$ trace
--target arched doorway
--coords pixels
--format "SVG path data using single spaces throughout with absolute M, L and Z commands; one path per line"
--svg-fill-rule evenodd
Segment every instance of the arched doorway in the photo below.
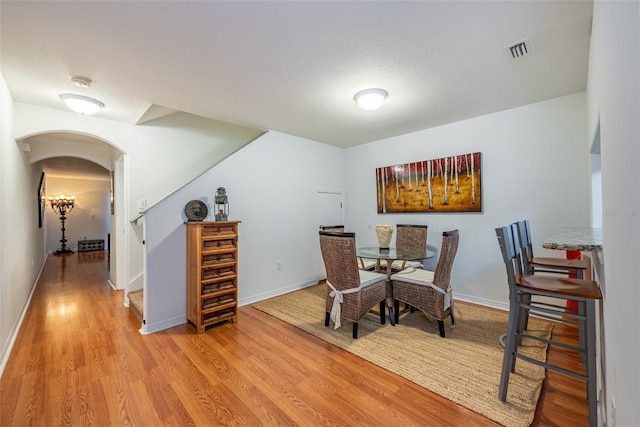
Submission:
M 110 284 L 116 290 L 124 289 L 125 305 L 129 305 L 126 297 L 128 290 L 127 238 L 128 234 L 125 217 L 126 195 L 126 154 L 108 142 L 95 136 L 73 132 L 57 131 L 53 132 L 45 132 L 23 138 L 21 142 L 28 150 L 30 163 L 39 163 L 45 173 L 45 178 L 53 180 L 58 184 L 63 183 L 68 188 L 79 185 L 74 183 L 88 175 L 95 179 L 104 180 L 108 190 L 108 202 L 100 206 L 100 195 L 93 194 L 94 201 L 85 196 L 85 215 L 94 216 L 93 218 L 84 218 L 85 230 L 90 229 L 96 234 L 101 234 L 97 229 L 86 226 L 93 220 L 102 221 L 108 224 L 107 240 L 104 244 L 110 248 Z M 45 251 L 50 252 L 52 243 L 61 231 L 49 226 L 45 231 Z M 81 240 L 88 236 L 83 233 L 71 235 L 69 241 Z M 98 194 L 102 185 L 94 185 L 91 191 Z M 51 176 L 47 178 L 47 170 Z M 86 182 L 83 188 L 87 188 Z

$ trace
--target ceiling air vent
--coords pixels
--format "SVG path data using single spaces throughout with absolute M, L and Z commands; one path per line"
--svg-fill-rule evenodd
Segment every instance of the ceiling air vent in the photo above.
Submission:
M 525 56 L 531 53 L 531 42 L 529 38 L 525 39 L 510 45 L 505 48 L 508 52 L 512 59 L 517 59 L 521 57 Z

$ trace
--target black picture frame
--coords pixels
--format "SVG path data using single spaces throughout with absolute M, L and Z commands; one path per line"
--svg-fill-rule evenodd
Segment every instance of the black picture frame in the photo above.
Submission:
M 38 221 L 39 229 L 43 227 L 45 209 L 46 207 L 46 187 L 45 172 L 42 172 L 39 183 L 37 192 L 38 212 Z
M 113 215 L 115 214 L 115 186 L 114 175 L 114 171 L 111 171 L 110 174 L 110 214 Z

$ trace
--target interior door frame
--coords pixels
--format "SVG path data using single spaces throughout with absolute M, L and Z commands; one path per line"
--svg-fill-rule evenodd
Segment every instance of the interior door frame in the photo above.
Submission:
M 317 231 L 320 225 L 345 225 L 345 191 L 341 189 L 337 189 L 317 188 L 315 191 L 315 210 L 316 214 L 314 218 L 316 226 L 315 235 L 316 240 L 318 239 L 318 235 Z M 324 203 L 321 199 L 321 194 L 331 194 L 340 195 L 341 210 L 340 214 L 341 218 L 339 222 L 330 224 L 322 224 L 323 220 L 319 217 L 319 213 L 324 211 L 324 209 L 320 209 L 320 203 Z M 317 276 L 318 281 L 326 279 L 322 259 L 320 248 L 319 244 L 316 244 L 316 253 L 315 253 Z

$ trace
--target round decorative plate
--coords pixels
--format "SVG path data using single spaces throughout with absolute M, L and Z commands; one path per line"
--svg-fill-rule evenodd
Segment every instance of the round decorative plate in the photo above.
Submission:
M 199 200 L 190 200 L 185 206 L 184 210 L 187 217 L 189 221 L 202 221 L 206 217 L 208 213 L 208 209 L 205 203 Z

